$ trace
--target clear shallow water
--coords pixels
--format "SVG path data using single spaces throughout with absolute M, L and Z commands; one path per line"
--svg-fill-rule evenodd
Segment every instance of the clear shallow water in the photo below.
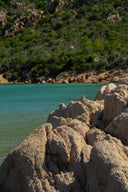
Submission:
M 31 131 L 47 121 L 48 114 L 52 111 L 56 109 L 60 103 L 68 104 L 72 100 L 78 97 L 84 96 L 89 99 L 93 100 L 97 92 L 103 84 L 50 84 L 48 85 L 44 84 L 36 85 L 0 85 L 0 165 L 3 160 L 9 152 L 19 144 Z

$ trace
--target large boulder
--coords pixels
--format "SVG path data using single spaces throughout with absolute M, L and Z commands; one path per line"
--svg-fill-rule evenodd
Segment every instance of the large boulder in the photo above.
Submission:
M 52 191 L 52 186 L 48 180 L 50 179 L 50 176 L 45 165 L 46 158 L 45 154 L 46 152 L 47 136 L 48 132 L 53 128 L 50 124 L 46 124 L 33 131 L 33 133 L 28 137 L 15 149 L 11 152 L 9 154 L 0 168 L 0 191 L 3 192 L 32 192 L 36 191 L 41 192 L 46 190 L 45 184 L 48 182 L 48 186 Z
M 103 116 L 104 121 L 110 122 L 124 110 L 128 103 L 128 86 L 126 85 L 120 85 L 118 86 L 114 89 L 110 92 L 112 93 L 106 95 L 104 99 L 104 118 Z
M 74 119 L 70 121 L 67 125 L 68 126 L 75 130 L 76 131 L 80 134 L 85 138 L 86 138 L 86 135 L 90 128 L 89 127 L 86 123 L 83 122 L 76 119 Z
M 127 192 L 128 190 L 128 148 L 123 146 L 121 142 L 115 138 L 114 138 L 109 135 L 107 135 L 103 140 L 102 136 L 101 139 L 97 139 L 97 141 L 94 146 L 91 152 L 90 160 L 87 166 L 87 191 L 90 192 Z
M 53 117 L 55 120 L 54 116 L 66 118 L 66 119 L 68 118 L 73 119 L 77 119 L 84 122 L 89 122 L 89 114 L 87 109 L 85 105 L 84 105 L 79 101 L 72 101 L 67 105 L 69 106 L 65 106 L 64 104 L 59 105 L 59 108 L 53 112 L 51 112 L 48 118 L 47 122 L 50 123 L 54 122 Z
M 95 100 L 99 100 L 104 99 L 104 98 L 107 94 L 111 93 L 111 92 L 115 87 L 116 89 L 116 85 L 112 83 L 110 83 L 110 84 L 102 86 L 100 90 L 98 91 L 96 96 L 95 99 Z
M 87 135 L 86 139 L 87 137 L 87 143 L 92 146 L 94 146 L 98 141 L 103 140 L 106 136 L 105 132 L 98 129 L 94 127 L 88 131 L 86 135 Z
M 126 112 L 122 112 L 122 113 L 118 115 L 118 116 L 114 118 L 112 122 L 106 127 L 105 131 L 108 133 L 109 133 L 118 138 L 124 143 L 128 145 L 128 113 Z
M 48 151 L 48 155 L 49 161 L 48 159 L 47 165 L 49 168 L 49 170 L 52 174 L 54 182 L 54 186 L 58 191 L 67 192 L 73 191 L 75 192 L 79 191 L 84 192 L 86 189 L 85 181 L 86 179 L 86 174 L 84 171 L 90 159 L 90 155 L 92 148 L 91 146 L 86 144 L 83 132 L 81 132 L 81 128 L 79 128 L 79 123 L 77 119 L 75 123 L 74 119 L 73 121 L 69 123 L 69 126 L 65 125 L 60 126 L 56 128 L 51 132 L 49 133 L 48 138 L 48 146 L 47 144 Z M 83 130 L 84 128 L 84 123 L 83 125 Z
M 57 109 L 53 112 L 51 112 L 48 118 L 47 122 L 52 124 L 54 128 L 55 127 L 59 125 L 63 125 L 62 124 L 63 121 L 65 125 L 66 123 L 66 122 L 71 120 L 72 119 L 76 119 L 85 123 L 89 125 L 89 123 L 97 120 L 102 119 L 103 113 L 102 114 L 104 107 L 104 102 L 103 100 L 99 101 L 91 101 L 87 99 L 83 96 L 83 97 L 78 98 L 75 100 L 71 102 L 66 106 L 64 104 L 60 104 L 58 109 Z
M 78 192 L 78 191 L 83 192 L 87 191 L 90 192 L 108 192 L 108 191 L 112 192 L 117 191 L 128 192 L 128 148 L 122 145 L 122 143 L 117 139 L 105 134 L 104 132 L 97 129 L 93 127 L 87 134 L 87 144 L 85 141 L 86 139 L 79 129 L 77 129 L 77 125 L 74 130 L 74 123 L 75 125 L 79 122 L 73 122 L 69 125 L 71 126 L 63 125 L 53 129 L 51 124 L 45 124 L 36 130 L 28 137 L 15 149 L 9 154 L 5 160 L 0 168 L 0 192 L 51 192 L 49 191 L 57 192 L 71 192 L 69 191 Z
M 5 160 L 0 168 L 0 192 L 45 192 L 50 191 L 56 192 L 60 191 L 65 192 L 69 192 L 73 190 L 75 192 L 79 191 L 84 192 L 86 189 L 85 181 L 86 179 L 86 175 L 84 171 L 90 158 L 90 155 L 92 147 L 86 144 L 84 136 L 84 131 L 82 131 L 80 126 L 77 127 L 78 122 L 70 122 L 69 127 L 65 125 L 53 129 L 51 124 L 45 124 L 36 130 L 28 137 L 15 149 L 9 154 Z
M 52 155 L 53 158 L 61 164 L 61 163 L 65 164 L 69 163 L 70 164 L 74 164 L 80 161 L 81 157 L 81 153 L 82 149 L 86 144 L 83 136 L 78 132 L 70 127 L 66 126 L 59 126 L 61 127 L 57 127 L 53 132 L 52 131 L 48 138 L 48 146 Z M 60 166 L 63 167 L 63 166 L 64 165 Z
M 76 101 L 80 101 L 84 106 L 86 106 L 87 111 L 88 111 L 90 124 L 91 123 L 95 121 L 103 119 L 102 118 L 103 113 L 102 113 L 104 109 L 104 102 L 103 100 L 97 101 L 92 101 L 87 99 L 83 96 L 84 97 L 77 98 Z

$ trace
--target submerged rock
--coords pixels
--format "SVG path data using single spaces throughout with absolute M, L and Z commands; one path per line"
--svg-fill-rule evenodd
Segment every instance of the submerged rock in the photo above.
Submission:
M 96 97 L 95 101 L 91 101 L 83 97 L 77 98 L 76 100 L 72 101 L 66 106 L 64 104 L 60 104 L 58 109 L 53 112 L 51 112 L 48 118 L 48 122 L 32 132 L 19 146 L 9 153 L 0 168 L 0 191 L 3 192 L 76 192 L 116 192 L 128 192 L 128 186 L 128 130 L 128 85 L 118 85 L 110 84 L 101 88 Z

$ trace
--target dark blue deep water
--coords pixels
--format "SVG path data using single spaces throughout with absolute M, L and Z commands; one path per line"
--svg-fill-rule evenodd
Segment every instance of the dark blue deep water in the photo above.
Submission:
M 60 103 L 68 104 L 72 100 L 78 97 L 84 96 L 89 99 L 93 100 L 97 92 L 103 84 L 52 84 L 46 85 L 48 84 L 42 84 L 38 85 L 31 84 L 33 85 L 0 85 L 0 164 L 8 153 L 20 143 L 31 131 L 47 121 L 48 113 L 56 109 Z

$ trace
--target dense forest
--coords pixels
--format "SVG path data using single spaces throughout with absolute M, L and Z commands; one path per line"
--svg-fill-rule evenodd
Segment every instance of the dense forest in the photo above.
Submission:
M 73 1 L 65 0 L 11 0 L 0 0 L 0 73 L 10 81 L 23 81 L 30 80 L 35 83 L 39 77 L 45 76 L 54 77 L 64 71 L 81 73 L 90 71 L 103 72 L 107 70 L 111 71 L 121 69 L 127 70 L 128 66 L 128 0 L 72 0 Z

